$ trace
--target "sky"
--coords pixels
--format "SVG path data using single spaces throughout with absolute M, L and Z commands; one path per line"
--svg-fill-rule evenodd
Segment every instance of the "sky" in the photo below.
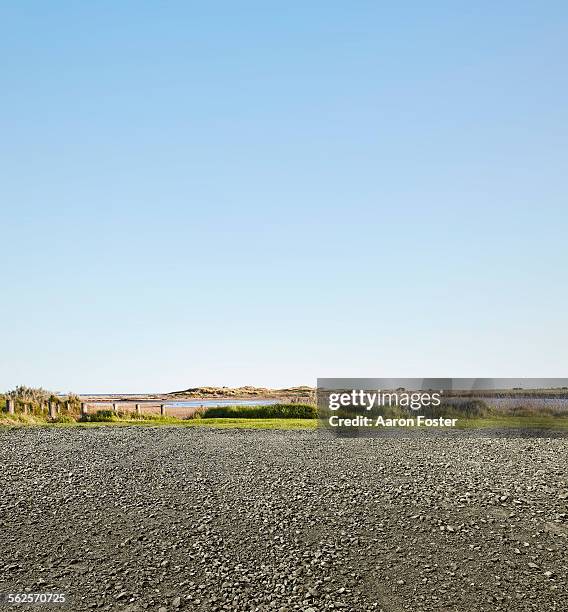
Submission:
M 320 2 L 138 2 L 21 1 L 0 3 L 0 226 L 1 230 L 0 391 L 22 384 L 64 392 L 163 392 L 203 385 L 314 386 L 317 377 L 560 377 L 568 375 L 567 270 L 568 5 L 564 2 Z

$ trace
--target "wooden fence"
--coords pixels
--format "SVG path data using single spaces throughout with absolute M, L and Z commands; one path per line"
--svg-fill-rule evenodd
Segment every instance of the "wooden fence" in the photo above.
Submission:
M 192 406 L 171 406 L 164 403 L 150 402 L 137 402 L 126 401 L 122 402 L 81 402 L 81 417 L 89 414 L 93 414 L 100 410 L 112 410 L 115 414 L 122 413 L 136 413 L 137 415 L 148 414 L 158 414 L 162 416 L 173 416 L 181 418 L 186 418 L 191 417 L 196 413 L 204 410 L 204 405 Z

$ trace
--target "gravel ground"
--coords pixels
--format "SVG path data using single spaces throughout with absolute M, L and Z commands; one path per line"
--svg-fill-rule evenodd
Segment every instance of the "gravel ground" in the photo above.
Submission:
M 317 612 L 325 610 L 364 611 L 440 610 L 457 611 L 568 611 L 568 439 L 556 438 L 477 438 L 466 433 L 421 434 L 369 439 L 332 439 L 321 432 L 220 430 L 166 427 L 87 428 L 1 430 L 0 435 L 1 481 L 0 518 L 0 592 L 66 592 L 71 599 L 68 610 L 177 611 L 257 610 Z

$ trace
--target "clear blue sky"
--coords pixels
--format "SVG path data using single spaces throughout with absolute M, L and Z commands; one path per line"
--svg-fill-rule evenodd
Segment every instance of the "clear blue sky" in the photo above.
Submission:
M 166 391 L 196 385 L 313 385 L 316 377 L 566 376 L 568 370 L 567 277 L 568 4 L 518 1 L 498 2 L 109 2 L 3 2 L 0 8 L 1 97 L 0 182 L 2 257 L 0 390 L 22 383 L 64 391 Z

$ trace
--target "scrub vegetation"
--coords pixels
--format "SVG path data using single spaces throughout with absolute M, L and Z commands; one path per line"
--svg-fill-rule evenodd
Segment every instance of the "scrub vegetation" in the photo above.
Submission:
M 65 427 L 72 426 L 86 427 L 112 425 L 123 426 L 127 425 L 148 426 L 173 425 L 189 427 L 199 426 L 262 429 L 304 429 L 315 428 L 317 424 L 317 408 L 313 405 L 296 403 L 259 406 L 231 406 L 198 410 L 190 417 L 180 418 L 170 414 L 164 415 L 145 412 L 138 414 L 134 411 L 116 411 L 108 409 L 100 409 L 81 416 L 81 398 L 73 393 L 63 397 L 45 389 L 20 386 L 6 394 L 0 396 L 0 427 L 45 426 Z M 8 414 L 6 404 L 7 399 L 13 400 L 14 414 Z M 56 409 L 56 418 L 50 418 L 48 408 L 51 402 Z

